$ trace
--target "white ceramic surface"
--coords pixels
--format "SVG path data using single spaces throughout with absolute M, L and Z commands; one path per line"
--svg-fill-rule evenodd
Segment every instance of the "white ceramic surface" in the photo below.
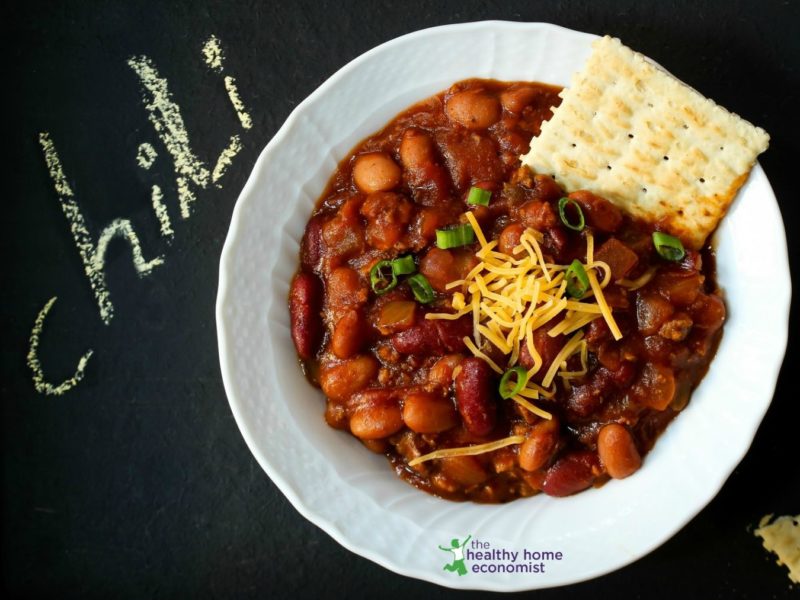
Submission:
M 396 478 L 385 458 L 366 451 L 355 439 L 324 424 L 322 393 L 308 384 L 298 366 L 290 335 L 287 305 L 288 285 L 298 265 L 298 243 L 316 200 L 339 161 L 359 141 L 382 126 L 400 110 L 467 77 L 484 77 L 506 80 L 535 80 L 564 85 L 586 59 L 593 36 L 546 24 L 483 22 L 422 30 L 381 45 L 346 65 L 297 107 L 261 155 L 237 203 L 221 260 L 217 318 L 221 370 L 232 411 L 252 454 L 300 513 L 349 549 L 396 572 L 451 587 L 509 591 L 564 585 L 601 575 L 645 555 L 675 533 L 712 499 L 745 453 L 770 402 L 785 349 L 791 291 L 784 230 L 777 204 L 763 171 L 757 165 L 718 233 L 718 271 L 730 311 L 719 353 L 686 410 L 670 425 L 635 476 L 560 500 L 542 495 L 501 505 L 453 503 L 427 495 Z M 471 534 L 497 548 L 561 551 L 564 559 L 549 563 L 545 573 L 470 573 L 461 577 L 442 569 L 450 557 L 437 546 Z M 752 252 L 742 240 L 760 240 L 759 252 Z

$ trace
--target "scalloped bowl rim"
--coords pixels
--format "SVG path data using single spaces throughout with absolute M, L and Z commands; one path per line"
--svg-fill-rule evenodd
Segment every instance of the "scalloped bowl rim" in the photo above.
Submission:
M 449 511 L 440 518 L 447 520 L 459 511 L 486 514 L 486 508 L 476 509 L 476 505 L 451 503 L 434 498 L 401 483 L 426 499 L 385 491 L 393 485 L 384 481 L 382 472 L 366 470 L 368 477 L 352 483 L 336 471 L 338 457 L 322 457 L 320 450 L 304 457 L 310 459 L 302 467 L 314 470 L 317 477 L 340 477 L 329 481 L 352 494 L 353 505 L 380 521 L 395 537 L 382 541 L 383 545 L 375 541 L 383 528 L 356 528 L 353 519 L 362 516 L 352 514 L 343 508 L 334 516 L 323 514 L 308 481 L 295 481 L 296 473 L 286 469 L 297 468 L 301 465 L 280 463 L 284 456 L 268 455 L 262 433 L 270 432 L 274 424 L 265 425 L 253 416 L 253 405 L 241 388 L 255 386 L 260 395 L 275 384 L 254 370 L 257 362 L 245 369 L 240 363 L 250 357 L 236 347 L 241 338 L 262 327 L 269 337 L 264 343 L 260 357 L 270 359 L 266 368 L 273 369 L 273 362 L 282 357 L 274 355 L 273 343 L 284 344 L 276 350 L 287 350 L 285 324 L 270 322 L 242 282 L 241 272 L 254 272 L 242 254 L 242 243 L 260 243 L 246 237 L 264 185 L 265 174 L 272 164 L 287 160 L 282 155 L 298 136 L 306 136 L 310 121 L 301 123 L 313 110 L 316 103 L 328 101 L 343 85 L 343 80 L 353 74 L 407 51 L 413 42 L 440 44 L 461 34 L 486 35 L 494 41 L 498 32 L 506 32 L 510 38 L 521 35 L 557 40 L 564 36 L 583 44 L 595 36 L 544 23 L 517 23 L 497 21 L 487 21 L 423 29 L 389 41 L 361 55 L 340 69 L 297 106 L 260 155 L 233 211 L 230 228 L 221 255 L 216 315 L 221 370 L 224 385 L 234 417 L 247 444 L 259 464 L 297 510 L 307 519 L 325 531 L 344 547 L 398 573 L 455 588 L 515 591 L 570 584 L 589 579 L 620 568 L 648 553 L 671 537 L 690 520 L 715 496 L 748 449 L 772 398 L 787 341 L 789 306 L 791 291 L 785 234 L 777 203 L 764 173 L 757 163 L 717 235 L 720 252 L 718 265 L 720 281 L 737 282 L 733 273 L 744 260 L 746 272 L 748 258 L 727 242 L 731 234 L 728 226 L 745 203 L 741 198 L 757 194 L 763 204 L 764 222 L 753 227 L 765 227 L 772 243 L 769 247 L 774 282 L 770 304 L 773 318 L 768 324 L 769 334 L 764 346 L 746 357 L 748 362 L 762 365 L 754 406 L 743 424 L 727 414 L 731 425 L 740 427 L 738 440 L 722 440 L 722 457 L 705 472 L 701 466 L 687 464 L 687 470 L 696 475 L 681 492 L 694 494 L 692 501 L 677 514 L 666 517 L 650 535 L 637 530 L 627 532 L 635 541 L 630 549 L 620 540 L 620 551 L 610 551 L 606 546 L 601 555 L 581 554 L 580 540 L 598 535 L 597 531 L 612 525 L 602 520 L 595 526 L 585 524 L 573 533 L 567 530 L 559 540 L 585 560 L 599 560 L 596 566 L 582 564 L 558 571 L 554 577 L 499 577 L 470 572 L 469 577 L 448 578 L 440 570 L 442 559 L 436 560 L 427 568 L 416 564 L 409 566 L 418 553 L 406 544 L 404 558 L 397 558 L 397 532 L 413 529 L 415 522 L 396 517 L 404 510 L 413 515 L 413 506 L 422 505 L 431 510 L 443 510 L 440 503 L 446 503 Z M 664 446 L 675 442 L 674 430 L 679 429 L 680 417 L 690 413 L 693 420 L 702 419 L 706 411 L 694 399 L 661 437 L 640 473 L 647 473 L 651 457 Z M 571 507 L 592 506 L 610 485 L 638 489 L 631 483 L 636 477 L 613 482 L 602 488 L 555 501 Z M 312 451 L 302 443 L 316 444 L 305 428 L 319 432 L 318 423 L 304 422 L 304 428 L 297 428 L 294 423 L 279 423 L 277 435 L 286 432 L 290 439 L 299 439 L 298 452 Z M 385 123 L 405 106 L 439 91 L 435 89 L 419 97 L 406 93 L 392 98 L 395 110 L 379 108 L 376 123 Z M 439 529 L 438 523 L 419 528 L 413 541 L 417 543 L 425 532 L 436 531 L 438 537 L 425 538 L 425 548 L 428 552 L 448 534 L 458 535 L 459 529 Z M 297 252 L 297 241 L 280 229 L 273 245 L 283 247 L 272 254 Z M 696 397 L 721 360 L 720 353 L 735 350 L 726 347 L 726 342 L 732 335 L 729 321 L 718 354 L 704 383 L 694 392 Z M 340 147 L 325 149 L 341 158 L 358 141 L 379 127 L 374 126 L 352 142 L 340 143 Z M 262 283 L 267 283 L 266 294 L 276 285 L 289 285 L 279 277 L 274 283 L 275 257 Z M 554 508 L 550 500 L 540 500 L 535 512 L 542 518 L 551 513 L 558 514 L 563 508 Z M 533 499 L 521 500 L 494 508 L 505 517 L 502 523 L 506 528 L 514 526 L 505 507 L 519 506 Z M 328 160 L 316 176 L 317 180 L 327 179 L 337 162 Z M 297 421 L 299 413 L 285 403 L 271 409 L 288 411 L 285 415 Z M 734 394 L 725 383 L 729 374 L 713 373 L 715 382 Z M 493 525 L 485 520 L 476 525 L 491 537 Z M 318 142 L 331 145 L 321 132 L 317 132 Z M 236 319 L 237 314 L 248 322 L 245 330 Z M 394 478 L 387 464 L 378 465 Z M 618 514 L 615 526 L 625 526 Z M 507 531 L 497 538 L 506 542 Z M 264 305 L 277 310 L 274 301 Z M 674 490 L 656 490 L 662 495 Z M 341 446 L 342 452 L 350 452 L 349 447 Z M 309 190 L 308 195 L 314 200 L 316 196 Z M 349 437 L 331 430 L 336 436 Z M 321 422 L 320 410 L 315 418 Z M 339 440 L 325 443 L 341 444 Z M 712 438 L 715 430 L 708 430 Z M 258 402 L 268 401 L 263 396 Z M 388 504 L 393 510 L 383 509 Z

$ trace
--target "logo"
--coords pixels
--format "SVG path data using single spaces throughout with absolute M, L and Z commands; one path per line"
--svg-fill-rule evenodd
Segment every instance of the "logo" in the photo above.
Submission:
M 545 574 L 550 564 L 562 561 L 564 557 L 562 551 L 536 550 L 524 548 L 520 551 L 497 545 L 492 546 L 489 542 L 476 539 L 470 534 L 462 541 L 454 537 L 449 544 L 437 546 L 439 549 L 452 554 L 452 562 L 447 563 L 443 566 L 443 570 L 463 576 L 471 571 L 475 573 L 528 573 Z M 469 560 L 469 566 L 464 562 Z
M 444 565 L 443 570 L 453 572 L 457 572 L 459 576 L 466 575 L 468 571 L 464 563 L 464 555 L 463 548 L 472 537 L 470 534 L 460 545 L 457 538 L 452 539 L 451 542 L 450 547 L 439 546 L 440 549 L 447 552 L 452 552 L 453 556 L 453 562 Z

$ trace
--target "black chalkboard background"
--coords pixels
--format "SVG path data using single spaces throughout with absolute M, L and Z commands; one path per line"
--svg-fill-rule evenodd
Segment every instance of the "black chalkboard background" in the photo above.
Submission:
M 219 256 L 235 201 L 257 156 L 296 105 L 341 66 L 372 47 L 397 36 L 428 26 L 488 19 L 547 21 L 580 30 L 617 35 L 714 99 L 771 132 L 771 147 L 760 160 L 774 187 L 786 224 L 796 279 L 798 259 L 794 232 L 799 225 L 796 191 L 800 98 L 800 4 L 793 2 L 693 2 L 529 1 L 425 3 L 375 2 L 359 6 L 326 1 L 278 3 L 193 1 L 20 3 L 3 9 L 5 96 L 2 245 L 2 381 L 3 412 L 2 585 L 14 597 L 340 597 L 455 598 L 464 594 L 393 574 L 339 546 L 294 510 L 251 457 L 236 427 L 224 393 L 218 365 L 214 313 Z M 536 597 L 788 598 L 797 592 L 750 531 L 764 513 L 798 514 L 798 430 L 797 339 L 791 341 L 773 403 L 749 453 L 714 501 L 668 543 L 633 565 L 592 582 L 536 593 Z M 140 53 L 152 57 L 181 107 L 195 151 L 208 163 L 237 132 L 245 146 L 218 187 L 198 190 L 192 218 L 182 221 L 177 214 L 175 174 L 142 108 L 140 85 L 125 60 Z M 93 236 L 116 217 L 128 218 L 138 232 L 146 258 L 161 254 L 166 262 L 143 279 L 134 274 L 127 244 L 116 240 L 108 250 L 106 274 L 117 316 L 104 326 L 48 174 L 37 137 L 49 131 Z M 84 381 L 62 397 L 37 394 L 25 359 L 34 318 L 51 296 L 59 297 L 47 319 L 39 354 L 50 382 L 70 377 L 81 354 L 94 348 Z M 221 79 L 204 65 L 199 49 L 212 33 L 223 42 L 226 73 L 234 76 L 255 124 L 243 132 L 227 99 Z M 160 236 L 148 195 L 154 182 L 162 186 L 176 235 L 171 245 Z M 141 142 L 153 143 L 160 155 L 150 172 L 136 166 L 135 153 Z M 757 252 L 760 240 L 740 240 Z

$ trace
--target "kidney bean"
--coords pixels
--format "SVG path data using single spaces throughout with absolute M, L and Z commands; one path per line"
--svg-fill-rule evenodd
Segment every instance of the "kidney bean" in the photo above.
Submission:
M 470 433 L 479 436 L 488 435 L 494 427 L 496 419 L 496 407 L 494 403 L 492 385 L 492 370 L 486 362 L 478 358 L 468 357 L 461 364 L 461 369 L 455 380 L 455 392 L 456 404 L 465 426 Z
M 323 249 L 322 228 L 324 221 L 324 217 L 318 215 L 311 218 L 306 227 L 304 235 L 302 239 L 300 253 L 302 266 L 305 270 L 312 271 L 316 270 L 319 266 L 323 255 Z
M 421 355 L 434 355 L 447 352 L 460 352 L 466 349 L 462 339 L 472 333 L 472 322 L 468 315 L 454 321 L 420 319 L 418 323 L 411 327 L 392 336 L 391 341 L 395 349 L 402 354 Z
M 606 470 L 611 477 L 618 479 L 626 478 L 641 467 L 642 460 L 631 434 L 622 424 L 612 423 L 603 427 L 598 434 L 597 445 L 599 457 Z
M 586 450 L 578 450 L 569 453 L 559 459 L 548 469 L 542 484 L 542 491 L 551 496 L 561 497 L 570 495 L 583 490 L 591 486 L 599 470 L 599 463 L 597 455 L 593 452 Z
M 568 337 L 561 335 L 552 337 L 547 334 L 547 330 L 552 326 L 556 325 L 559 321 L 555 320 L 546 327 L 538 329 L 533 332 L 534 345 L 542 360 L 542 364 L 538 372 L 534 377 L 539 379 L 543 378 L 555 358 L 566 343 Z M 527 369 L 531 369 L 534 365 L 533 359 L 525 342 L 520 347 L 520 356 L 519 361 L 522 366 Z
M 366 388 L 369 383 L 374 379 L 378 371 L 378 362 L 372 355 L 361 355 L 346 360 L 338 364 L 328 366 L 323 365 L 320 370 L 320 385 L 326 396 L 335 401 L 345 401 L 355 393 Z
M 600 231 L 608 233 L 613 233 L 621 226 L 623 218 L 620 209 L 607 200 L 586 190 L 579 190 L 569 194 L 569 198 L 575 200 L 582 208 L 587 224 Z
M 546 254 L 550 254 L 557 262 L 564 263 L 570 262 L 569 249 L 570 251 L 569 237 L 565 229 L 559 226 L 555 226 L 549 228 L 544 231 L 544 238 L 542 246 Z
M 588 344 L 598 344 L 610 338 L 611 334 L 610 330 L 604 318 L 597 318 L 590 322 L 585 331 L 585 338 Z
M 473 331 L 472 319 L 468 314 L 456 320 L 434 320 L 433 322 L 441 343 L 441 348 L 440 352 L 463 352 L 466 348 L 463 339 L 471 335 Z
M 459 124 L 468 129 L 475 130 L 488 128 L 501 119 L 501 104 L 495 97 L 478 90 L 466 90 L 452 95 L 446 101 L 445 110 L 450 120 Z
M 403 420 L 409 428 L 418 433 L 439 433 L 454 427 L 457 423 L 457 414 L 452 402 L 449 398 L 422 391 L 409 393 L 405 399 L 402 414 Z
M 526 439 L 519 448 L 519 463 L 522 468 L 528 471 L 535 471 L 545 466 L 551 459 L 557 448 L 559 439 L 559 425 L 555 416 L 553 419 L 540 421 L 533 426 Z
M 361 191 L 368 194 L 375 192 L 393 190 L 401 181 L 401 169 L 388 154 L 381 152 L 373 152 L 360 155 L 355 159 L 352 172 L 354 182 Z
M 366 322 L 362 312 L 358 309 L 350 309 L 338 320 L 334 328 L 331 338 L 331 350 L 336 357 L 346 359 L 354 355 L 361 349 L 366 337 Z
M 612 373 L 607 369 L 602 367 L 597 369 L 590 380 L 585 384 L 573 386 L 569 393 L 566 403 L 567 414 L 574 420 L 580 420 L 588 418 L 598 411 L 605 401 L 607 395 L 613 388 L 614 383 Z
M 300 272 L 293 279 L 290 287 L 289 302 L 291 326 L 291 334 L 299 357 L 303 360 L 310 360 L 316 353 L 323 336 L 323 326 L 320 312 L 322 307 L 323 292 L 321 282 L 316 275 L 306 272 Z

